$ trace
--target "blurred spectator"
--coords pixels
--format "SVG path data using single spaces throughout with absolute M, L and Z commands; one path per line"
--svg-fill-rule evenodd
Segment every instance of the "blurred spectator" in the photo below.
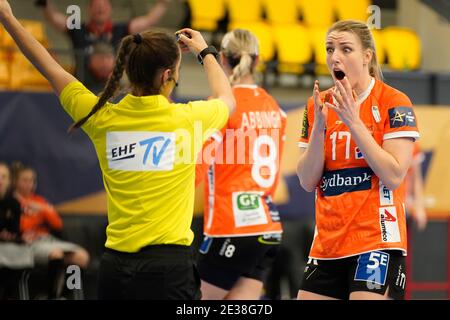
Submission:
M 21 245 L 20 228 L 20 219 L 21 211 L 19 202 L 10 194 L 9 189 L 11 180 L 9 167 L 4 163 L 0 162 L 0 299 L 10 296 L 9 290 L 17 286 L 21 272 L 25 269 L 33 267 L 33 260 L 31 251 L 28 246 Z
M 86 75 L 85 84 L 93 93 L 98 94 L 103 90 L 108 79 L 115 64 L 115 57 L 114 48 L 109 44 L 104 42 L 100 42 L 93 45 L 92 52 L 89 57 L 88 64 L 88 69 L 89 71 Z
M 406 177 L 406 209 L 409 216 L 409 220 L 413 220 L 417 227 L 419 231 L 425 230 L 427 223 L 427 216 L 425 208 L 424 197 L 424 182 L 421 165 L 424 160 L 424 155 L 421 151 L 418 143 L 416 141 L 415 145 L 413 157 L 413 161 Z
M 88 11 L 88 21 L 82 24 L 80 29 L 68 29 L 66 24 L 67 16 L 54 8 L 50 0 L 37 0 L 36 4 L 43 8 L 44 15 L 47 21 L 56 29 L 68 35 L 72 43 L 75 54 L 76 64 L 76 78 L 89 86 L 90 83 L 86 83 L 86 79 L 96 79 L 96 76 L 91 74 L 93 69 L 88 67 L 90 62 L 89 56 L 93 51 L 93 45 L 99 42 L 103 42 L 110 43 L 116 50 L 121 40 L 125 35 L 141 32 L 157 24 L 166 11 L 170 0 L 157 0 L 156 3 L 145 15 L 133 18 L 128 23 L 113 23 L 111 18 L 112 14 L 112 6 L 110 0 L 89 0 Z M 113 64 L 111 64 L 109 69 L 107 73 L 111 73 L 113 68 Z M 106 62 L 102 65 L 106 68 Z M 97 88 L 100 85 L 96 84 Z
M 20 215 L 21 211 L 19 202 L 9 194 L 10 180 L 10 174 L 9 167 L 4 163 L 0 163 L 0 241 L 10 241 L 14 242 L 20 240 Z
M 22 209 L 21 226 L 22 236 L 25 242 L 30 244 L 33 253 L 34 263 L 38 266 L 48 266 L 48 295 L 50 299 L 59 298 L 61 295 L 64 283 L 64 267 L 67 265 L 77 265 L 84 270 L 89 262 L 89 255 L 86 250 L 75 244 L 63 241 L 52 235 L 51 231 L 58 232 L 62 230 L 62 221 L 55 209 L 42 197 L 34 193 L 36 186 L 36 174 L 33 168 L 24 166 L 21 164 L 17 163 L 13 165 L 15 196 L 20 202 Z

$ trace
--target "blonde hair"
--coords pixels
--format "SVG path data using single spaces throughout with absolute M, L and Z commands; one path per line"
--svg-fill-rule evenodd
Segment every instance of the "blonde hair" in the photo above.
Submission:
M 331 26 L 327 33 L 327 37 L 331 32 L 351 32 L 356 35 L 359 39 L 361 43 L 364 50 L 369 49 L 372 51 L 372 58 L 369 64 L 369 74 L 377 79 L 382 80 L 383 78 L 382 71 L 377 59 L 376 49 L 374 41 L 373 36 L 368 26 L 364 23 L 358 21 L 352 20 L 343 20 L 337 22 Z
M 232 84 L 237 82 L 242 76 L 249 74 L 253 75 L 256 67 L 256 59 L 259 54 L 259 46 L 257 38 L 248 30 L 240 29 L 235 29 L 224 35 L 221 45 L 221 50 L 228 62 L 233 69 L 233 72 L 229 79 Z

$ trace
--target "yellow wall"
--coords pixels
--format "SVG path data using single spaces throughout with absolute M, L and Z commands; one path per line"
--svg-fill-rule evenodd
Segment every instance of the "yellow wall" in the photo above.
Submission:
M 440 72 L 450 71 L 450 59 L 447 58 L 450 56 L 450 23 L 427 6 L 423 4 L 418 0 L 398 0 L 397 25 L 411 28 L 417 32 L 421 39 L 422 43 L 423 69 L 431 71 Z
M 425 201 L 428 213 L 431 217 L 450 217 L 450 107 L 438 107 L 434 106 L 428 107 L 424 106 L 422 107 L 416 107 L 416 113 L 419 120 L 419 128 L 421 132 L 420 144 L 423 151 L 433 151 L 433 156 L 431 160 L 426 180 L 425 189 Z

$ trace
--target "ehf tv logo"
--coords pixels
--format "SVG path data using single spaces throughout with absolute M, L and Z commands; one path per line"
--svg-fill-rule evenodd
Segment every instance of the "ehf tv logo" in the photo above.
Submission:
M 175 154 L 175 133 L 161 132 L 107 132 L 107 156 L 109 169 L 123 170 L 128 171 L 167 171 L 173 169 Z

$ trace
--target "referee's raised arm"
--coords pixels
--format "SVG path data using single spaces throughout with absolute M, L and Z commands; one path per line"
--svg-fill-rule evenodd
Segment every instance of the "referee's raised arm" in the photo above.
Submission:
M 181 47 L 183 51 L 189 50 L 198 58 L 199 62 L 203 64 L 212 93 L 212 97 L 222 100 L 228 106 L 229 114 L 233 113 L 236 103 L 228 80 L 222 68 L 217 60 L 218 54 L 214 47 L 207 45 L 200 32 L 188 28 L 184 28 L 176 32 Z
M 0 21 L 17 45 L 23 54 L 35 67 L 49 82 L 52 86 L 56 94 L 59 95 L 66 85 L 77 80 L 76 78 L 62 68 L 43 46 L 26 30 L 14 15 L 7 0 L 0 0 Z

